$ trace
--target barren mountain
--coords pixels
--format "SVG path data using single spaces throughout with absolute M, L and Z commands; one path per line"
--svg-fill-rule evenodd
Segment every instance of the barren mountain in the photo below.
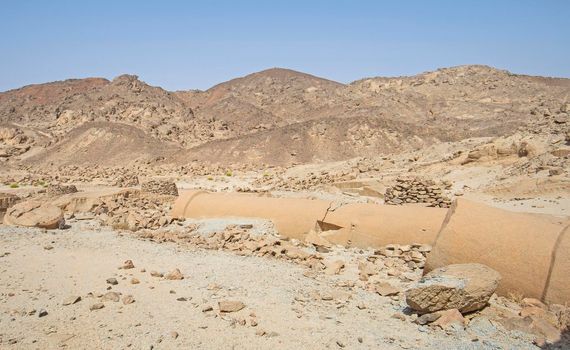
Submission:
M 285 69 L 274 68 L 222 83 L 204 91 L 169 92 L 146 84 L 135 76 L 123 75 L 111 81 L 95 78 L 32 85 L 0 94 L 0 123 L 4 125 L 0 140 L 2 158 L 31 158 L 25 154 L 39 144 L 45 149 L 36 156 L 57 164 L 64 158 L 66 163 L 111 163 L 144 158 L 150 144 L 161 152 L 147 152 L 151 157 L 159 153 L 170 161 L 183 164 L 192 158 L 214 163 L 239 162 L 286 164 L 337 160 L 413 150 L 440 142 L 457 141 L 465 138 L 507 136 L 521 130 L 565 133 L 565 123 L 555 123 L 555 119 L 567 118 L 567 101 L 570 94 L 570 80 L 564 79 L 522 76 L 484 66 L 462 66 L 443 69 L 409 77 L 363 79 L 347 85 Z M 115 157 L 104 157 L 96 143 L 104 144 L 107 139 L 81 145 L 83 157 L 69 157 L 78 142 L 68 139 L 79 137 L 86 128 L 85 124 L 94 122 L 101 127 L 105 123 L 120 123 L 130 126 L 125 135 L 117 133 L 116 138 L 127 137 L 129 147 L 117 147 Z

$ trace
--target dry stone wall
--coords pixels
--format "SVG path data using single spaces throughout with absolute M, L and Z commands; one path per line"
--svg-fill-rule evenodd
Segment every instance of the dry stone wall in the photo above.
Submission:
M 448 208 L 451 204 L 451 199 L 445 195 L 445 191 L 451 188 L 451 183 L 447 182 L 436 183 L 434 180 L 424 180 L 417 178 L 407 179 L 397 178 L 395 186 L 387 188 L 385 195 L 385 203 L 392 205 L 400 205 L 408 203 L 427 203 L 432 207 L 437 207 Z

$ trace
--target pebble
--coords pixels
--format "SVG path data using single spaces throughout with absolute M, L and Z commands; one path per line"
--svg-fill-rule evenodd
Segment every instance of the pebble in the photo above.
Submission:
M 231 301 L 225 300 L 227 301 L 219 301 L 218 304 L 220 312 L 223 312 L 228 313 L 240 311 L 241 309 L 245 308 L 245 304 L 240 301 Z
M 124 298 L 123 296 L 122 303 L 125 305 L 131 304 L 135 302 L 135 300 L 133 296 L 131 295 L 126 295 Z
M 48 312 L 44 309 L 40 309 L 38 313 L 38 317 L 43 317 L 48 315 Z
M 98 310 L 104 308 L 105 305 L 102 303 L 96 303 L 92 305 L 91 304 L 90 309 L 91 311 L 96 310 Z
M 184 279 L 184 277 L 180 270 L 176 268 L 167 274 L 165 275 L 165 279 L 170 280 L 180 280 Z
M 65 306 L 74 304 L 82 300 L 80 296 L 69 296 L 64 300 L 62 304 Z

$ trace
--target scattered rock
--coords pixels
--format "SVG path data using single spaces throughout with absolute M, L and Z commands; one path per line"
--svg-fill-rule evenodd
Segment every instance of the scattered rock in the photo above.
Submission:
M 82 300 L 80 296 L 69 296 L 64 300 L 62 304 L 65 306 L 74 304 Z
M 135 268 L 134 264 L 132 260 L 126 260 L 123 264 L 122 269 L 131 269 Z
M 236 312 L 241 310 L 245 308 L 245 304 L 239 301 L 229 301 L 225 300 L 227 301 L 220 301 L 219 300 L 218 305 L 220 312 L 229 313 Z
M 387 282 L 380 282 L 375 285 L 375 290 L 379 295 L 384 296 L 391 296 L 399 294 L 401 292 L 400 289 L 399 289 L 395 287 L 391 284 Z
M 123 296 L 122 303 L 125 305 L 131 304 L 135 302 L 135 300 L 133 296 L 131 295 L 126 295 L 124 298 Z
M 91 311 L 98 310 L 104 308 L 105 305 L 102 303 L 96 303 L 92 305 L 91 304 L 90 309 Z
M 486 306 L 490 298 L 495 291 L 500 281 L 500 274 L 485 265 L 479 264 L 457 264 L 443 267 L 432 271 L 426 275 L 415 285 L 406 291 L 406 301 L 411 308 L 421 313 L 429 313 L 442 310 L 456 309 L 464 313 L 479 310 Z
M 439 316 L 432 324 L 433 326 L 437 326 L 445 330 L 456 327 L 462 329 L 465 327 L 466 321 L 459 310 L 455 309 L 449 309 L 451 310 L 440 311 L 438 312 Z
M 108 292 L 102 296 L 102 300 L 105 301 L 109 301 L 118 302 L 120 299 L 120 294 L 116 292 Z
M 180 280 L 184 279 L 184 275 L 180 272 L 180 270 L 176 268 L 172 271 L 168 273 L 163 277 L 168 280 Z
M 109 284 L 113 285 L 117 285 L 118 283 L 117 279 L 115 278 L 109 278 L 105 281 Z
M 44 309 L 40 309 L 38 313 L 38 317 L 40 317 L 40 318 L 48 315 L 48 312 Z
M 425 325 L 431 323 L 435 321 L 441 317 L 441 314 L 436 312 L 437 313 L 430 313 L 424 314 L 419 317 L 414 322 L 420 325 Z
M 202 312 L 208 312 L 213 310 L 213 307 L 211 305 L 207 305 L 202 308 Z
M 340 273 L 343 268 L 344 268 L 345 264 L 342 260 L 335 260 L 337 261 L 330 262 L 326 262 L 325 265 L 325 274 L 330 275 L 335 275 Z

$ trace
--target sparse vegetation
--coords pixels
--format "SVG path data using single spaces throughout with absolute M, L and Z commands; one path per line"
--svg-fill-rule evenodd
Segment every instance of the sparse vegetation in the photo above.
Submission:
M 18 183 L 11 183 L 9 187 L 12 188 L 18 188 L 20 187 Z
M 229 177 L 233 176 L 233 174 L 231 170 L 227 170 L 229 171 L 226 171 L 225 175 Z

